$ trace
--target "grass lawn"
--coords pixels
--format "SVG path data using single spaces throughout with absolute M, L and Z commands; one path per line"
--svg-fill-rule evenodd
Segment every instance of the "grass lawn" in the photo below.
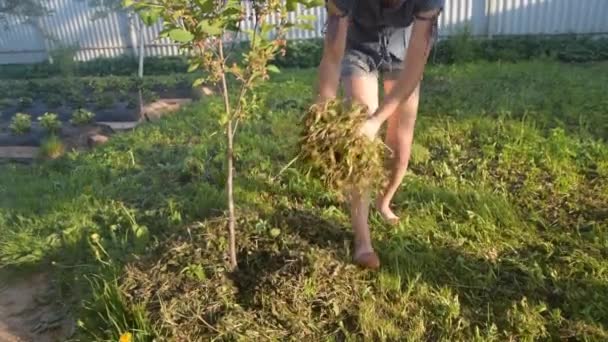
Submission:
M 59 294 L 72 305 L 79 327 L 77 339 L 116 341 L 121 334 L 131 331 L 134 341 L 200 341 L 214 340 L 387 341 L 457 341 L 608 340 L 608 144 L 608 67 L 607 63 L 571 65 L 540 61 L 511 64 L 479 64 L 430 67 L 425 77 L 410 172 L 395 200 L 403 221 L 397 228 L 385 225 L 374 212 L 371 218 L 374 241 L 384 267 L 375 274 L 350 265 L 351 239 L 346 208 L 311 179 L 291 168 L 278 176 L 279 171 L 296 155 L 300 116 L 310 102 L 315 70 L 285 71 L 260 89 L 260 107 L 242 127 L 236 137 L 239 271 L 226 272 L 227 233 L 224 217 L 224 143 L 219 126 L 220 102 L 198 103 L 169 118 L 114 138 L 109 144 L 88 154 L 70 154 L 60 160 L 28 166 L 2 165 L 0 181 L 0 267 L 6 272 L 49 270 L 60 282 Z

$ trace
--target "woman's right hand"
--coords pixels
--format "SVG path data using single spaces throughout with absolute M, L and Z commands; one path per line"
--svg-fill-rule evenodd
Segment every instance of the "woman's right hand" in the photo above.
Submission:
M 372 116 L 365 121 L 360 130 L 360 134 L 364 136 L 373 141 L 377 135 L 380 128 L 382 124 L 383 123 L 379 121 L 377 117 L 373 116 Z

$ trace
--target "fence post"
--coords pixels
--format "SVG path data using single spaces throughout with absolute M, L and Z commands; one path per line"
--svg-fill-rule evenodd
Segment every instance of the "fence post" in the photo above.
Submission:
M 135 30 L 134 18 L 134 14 L 132 12 L 128 12 L 124 11 L 125 15 L 127 16 L 128 24 L 129 35 L 131 44 L 132 53 L 135 58 L 138 56 L 137 48 L 138 46 L 138 41 L 137 36 Z M 125 10 L 120 10 L 123 11 Z
M 138 74 L 139 78 L 143 78 L 144 67 L 145 49 L 144 51 L 145 41 L 144 36 L 145 30 L 145 26 L 141 20 L 138 20 L 139 32 L 139 57 Z
M 495 11 L 495 0 L 487 0 L 486 15 L 486 34 L 487 38 L 491 39 L 493 34 L 492 27 L 492 16 Z
M 44 30 L 41 18 L 37 17 L 32 23 L 31 26 L 35 28 L 35 29 L 42 38 L 44 49 L 46 53 L 49 64 L 53 64 L 54 62 L 53 57 L 52 59 L 51 49 L 49 41 L 49 37 L 45 30 Z

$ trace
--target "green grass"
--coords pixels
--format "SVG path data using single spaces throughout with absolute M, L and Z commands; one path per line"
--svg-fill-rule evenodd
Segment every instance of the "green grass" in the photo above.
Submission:
M 40 146 L 39 156 L 42 158 L 46 158 L 55 159 L 59 157 L 64 154 L 65 150 L 65 146 L 63 142 L 55 135 L 51 135 L 44 140 L 43 140 Z
M 196 104 L 179 114 L 116 137 L 93 153 L 77 154 L 31 166 L 3 166 L 0 182 L 0 268 L 46 267 L 55 270 L 63 285 L 62 294 L 73 301 L 81 340 L 115 340 L 129 329 L 137 341 L 148 341 L 158 334 L 161 340 L 206 340 L 405 341 L 517 341 L 560 340 L 602 341 L 608 339 L 608 107 L 605 96 L 608 77 L 605 64 L 567 65 L 544 61 L 513 64 L 480 64 L 430 68 L 425 79 L 411 170 L 395 200 L 404 221 L 397 227 L 385 226 L 376 214 L 372 214 L 373 237 L 384 266 L 379 273 L 364 272 L 349 264 L 351 236 L 345 207 L 316 183 L 290 168 L 278 177 L 279 170 L 296 155 L 299 117 L 310 101 L 314 73 L 309 70 L 285 72 L 261 89 L 262 106 L 238 133 L 237 183 L 239 271 L 226 272 L 227 233 L 224 217 L 224 140 L 219 138 L 219 103 Z

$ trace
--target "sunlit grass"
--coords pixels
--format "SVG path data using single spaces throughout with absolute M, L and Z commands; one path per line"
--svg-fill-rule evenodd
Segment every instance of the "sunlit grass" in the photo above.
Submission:
M 99 149 L 25 167 L 4 166 L 0 185 L 0 266 L 44 265 L 56 271 L 65 287 L 65 295 L 81 298 L 88 304 L 77 311 L 85 339 L 113 339 L 131 332 L 133 341 L 146 341 L 156 334 L 163 340 L 270 340 L 335 341 L 402 340 L 459 341 L 550 340 L 569 339 L 597 341 L 608 340 L 608 185 L 607 106 L 602 91 L 608 82 L 605 63 L 581 66 L 531 62 L 515 64 L 486 64 L 430 68 L 426 77 L 410 172 L 398 194 L 395 204 L 403 220 L 397 228 L 385 225 L 374 212 L 370 220 L 375 244 L 384 265 L 375 275 L 350 265 L 351 238 L 345 207 L 315 181 L 289 168 L 279 176 L 279 171 L 296 155 L 300 116 L 311 100 L 312 71 L 285 72 L 259 92 L 267 100 L 254 119 L 242 126 L 237 139 L 237 181 L 239 272 L 225 273 L 226 232 L 224 219 L 224 141 L 219 137 L 218 113 L 213 103 L 197 104 L 172 117 L 118 136 Z

